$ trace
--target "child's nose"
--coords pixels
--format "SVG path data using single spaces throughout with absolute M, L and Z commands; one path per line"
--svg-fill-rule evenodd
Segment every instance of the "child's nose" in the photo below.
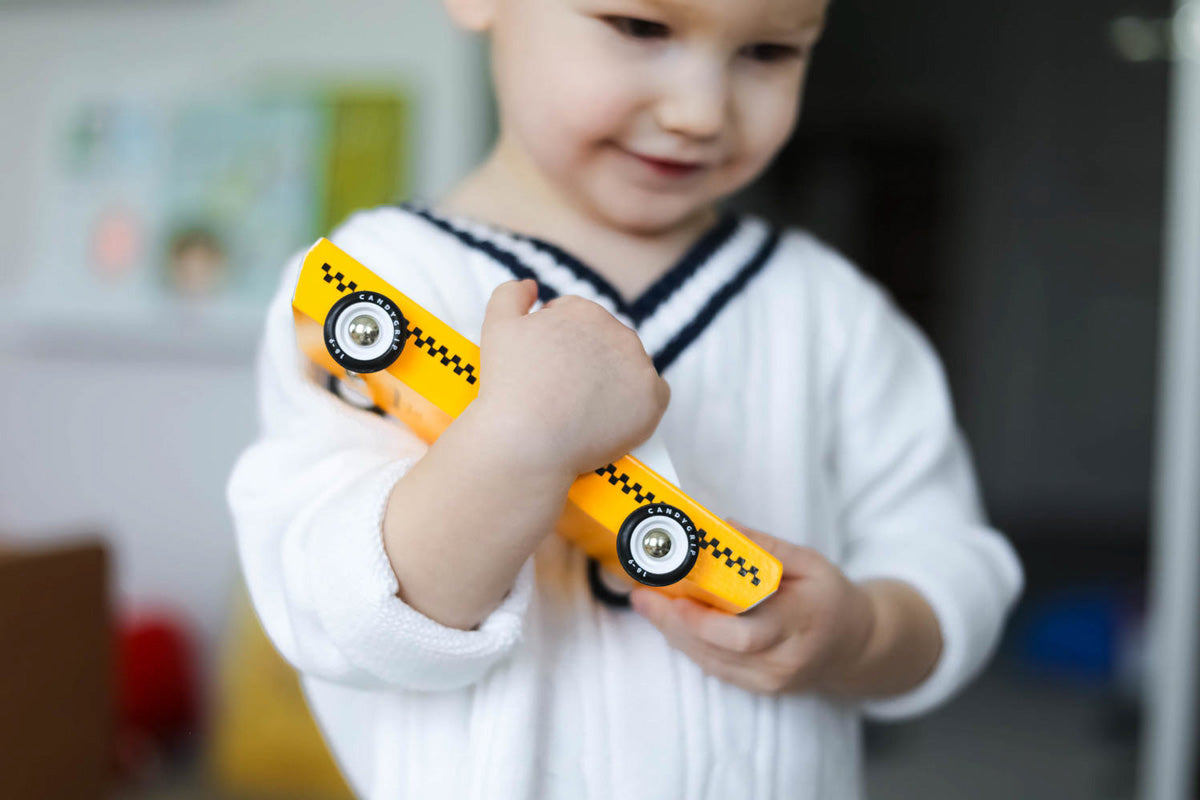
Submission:
M 707 139 L 717 137 L 725 124 L 729 102 L 728 82 L 722 69 L 701 69 L 681 70 L 663 84 L 656 112 L 658 124 L 665 130 L 692 138 Z

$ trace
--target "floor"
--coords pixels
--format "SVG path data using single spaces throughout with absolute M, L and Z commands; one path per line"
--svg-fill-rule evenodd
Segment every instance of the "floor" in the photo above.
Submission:
M 1102 691 L 1016 676 L 1011 670 L 994 669 L 943 709 L 912 722 L 870 726 L 867 731 L 867 787 L 870 800 L 927 800 L 967 798 L 971 800 L 1105 800 L 1134 797 L 1137 737 L 1135 715 Z M 226 793 L 183 771 L 164 776 L 149 786 L 121 793 L 116 800 L 263 800 L 262 796 Z M 286 800 L 321 800 L 290 797 Z
M 873 800 L 930 800 L 934 798 L 970 798 L 974 800 L 1076 800 L 1104 800 L 1135 797 L 1137 750 L 1136 716 L 1107 693 L 1003 676 L 986 676 L 945 709 L 892 730 L 881 726 L 868 730 L 867 796 Z

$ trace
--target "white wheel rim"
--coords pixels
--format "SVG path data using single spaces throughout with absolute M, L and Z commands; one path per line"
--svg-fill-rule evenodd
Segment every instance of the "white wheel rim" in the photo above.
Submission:
M 335 326 L 334 336 L 339 347 L 350 357 L 359 361 L 370 361 L 383 355 L 391 349 L 395 338 L 395 329 L 390 315 L 382 308 L 375 303 L 368 301 L 363 301 L 349 305 L 340 315 Z M 379 328 L 379 335 L 375 343 L 367 347 L 357 344 L 349 335 L 349 326 L 352 321 L 363 314 L 374 319 Z
M 679 522 L 667 516 L 655 515 L 642 520 L 635 528 L 629 541 L 630 551 L 637 565 L 649 574 L 662 575 L 670 573 L 682 566 L 687 557 L 689 545 L 685 530 Z M 655 558 L 646 553 L 643 544 L 643 538 L 652 529 L 659 529 L 667 533 L 671 542 L 670 550 L 667 555 L 661 558 Z

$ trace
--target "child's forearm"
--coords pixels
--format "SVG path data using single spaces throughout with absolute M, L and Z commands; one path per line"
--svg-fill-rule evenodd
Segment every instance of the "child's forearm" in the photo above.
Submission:
M 901 694 L 915 687 L 930 674 L 941 653 L 942 643 L 940 627 L 932 609 L 919 593 L 906 583 L 894 580 L 864 581 L 859 587 L 869 600 L 873 619 L 870 633 L 860 655 L 849 669 L 840 671 L 827 689 L 835 694 L 858 697 L 883 697 Z
M 409 605 L 439 623 L 464 630 L 474 628 L 503 600 L 523 564 L 561 516 L 569 488 L 577 476 L 521 462 L 520 443 L 506 438 L 500 425 L 476 402 L 448 427 L 418 462 L 397 482 L 389 498 L 383 527 L 386 551 L 400 585 L 399 596 Z

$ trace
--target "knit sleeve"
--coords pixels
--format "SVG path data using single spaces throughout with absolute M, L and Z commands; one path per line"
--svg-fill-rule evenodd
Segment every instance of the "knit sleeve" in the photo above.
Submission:
M 1012 547 L 985 519 L 967 446 L 956 423 L 942 366 L 925 337 L 874 283 L 864 281 L 836 392 L 835 463 L 847 546 L 842 567 L 853 581 L 887 577 L 907 582 L 927 600 L 939 624 L 944 647 L 933 671 L 920 685 L 900 696 L 868 699 L 860 707 L 869 716 L 881 719 L 904 718 L 928 711 L 948 699 L 978 673 L 996 647 L 1005 618 L 1023 587 L 1023 571 Z
M 241 565 L 253 604 L 267 633 L 279 651 L 299 671 L 358 688 L 457 689 L 477 681 L 519 642 L 533 584 L 532 557 L 523 567 L 504 601 L 472 631 L 442 626 L 398 598 L 399 585 L 384 547 L 382 525 L 391 489 L 427 451 L 429 446 L 401 422 L 356 407 L 331 393 L 310 375 L 296 342 L 291 302 L 303 257 L 291 260 L 268 311 L 256 368 L 261 429 L 258 438 L 239 456 L 227 484 L 227 500 L 232 513 Z M 370 265 L 355 250 L 352 230 L 333 240 Z M 405 280 L 421 281 L 414 273 Z

